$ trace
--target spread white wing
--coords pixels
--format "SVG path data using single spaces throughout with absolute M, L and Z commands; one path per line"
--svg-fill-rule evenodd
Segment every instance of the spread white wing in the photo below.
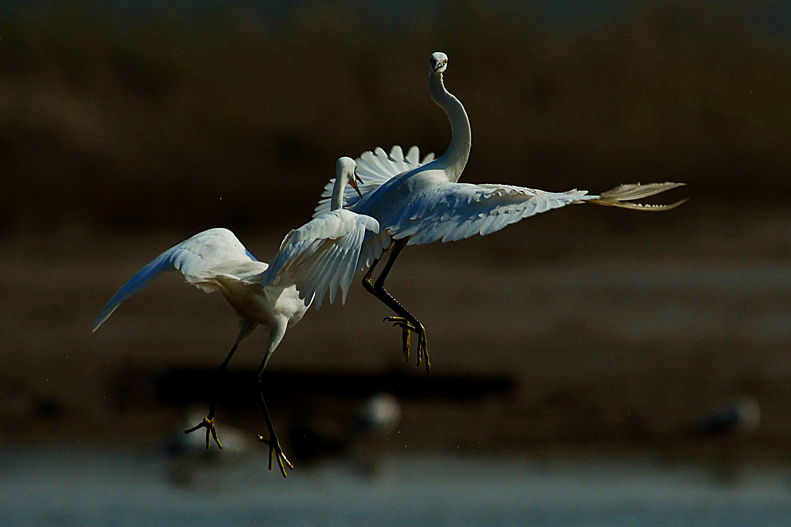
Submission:
M 429 153 L 420 160 L 420 153 L 417 146 L 412 146 L 405 155 L 400 146 L 396 145 L 391 148 L 389 155 L 379 146 L 373 151 L 367 151 L 355 160 L 357 164 L 356 172 L 362 182 L 358 184 L 363 197 L 374 191 L 385 182 L 398 175 L 428 163 L 434 159 L 434 153 Z M 325 186 L 319 202 L 314 211 L 314 217 L 330 211 L 330 201 L 335 179 L 334 177 Z M 344 194 L 344 202 L 347 209 L 352 209 L 361 198 L 351 187 L 346 187 Z
M 157 276 L 166 271 L 180 271 L 188 282 L 207 292 L 217 289 L 216 285 L 206 279 L 221 274 L 238 275 L 237 279 L 253 273 L 258 274 L 267 268 L 267 264 L 258 262 L 230 230 L 223 228 L 215 228 L 201 232 L 169 249 L 158 256 L 134 275 L 124 284 L 117 291 L 104 307 L 94 322 L 93 331 L 96 331 L 121 303 L 151 283 Z
M 409 237 L 409 245 L 432 243 L 436 241 L 454 241 L 477 235 L 487 235 L 530 216 L 571 204 L 579 203 L 599 196 L 588 196 L 585 190 L 575 190 L 559 193 L 509 185 L 493 184 L 479 184 L 441 182 L 431 185 L 427 185 L 424 190 L 411 196 L 396 206 L 379 208 L 383 215 L 379 222 L 385 226 L 378 235 L 369 235 L 360 253 L 360 268 L 366 268 L 390 246 L 390 240 Z M 365 205 L 372 205 L 379 197 L 373 194 Z
M 405 209 L 395 217 L 396 221 L 388 222 L 388 227 L 395 239 L 410 237 L 409 245 L 431 243 L 440 240 L 444 242 L 459 240 L 476 235 L 487 235 L 530 216 L 589 199 L 586 191 L 573 190 L 561 193 L 557 193 L 510 185 L 454 183 L 450 182 L 434 186 L 413 198 Z
M 379 233 L 379 223 L 371 217 L 354 213 L 343 208 L 322 214 L 297 229 L 290 231 L 283 240 L 267 271 L 249 279 L 267 285 L 288 285 L 295 284 L 306 304 L 315 298 L 316 308 L 320 308 L 325 293 L 329 292 L 330 303 L 334 302 L 339 290 L 342 294 L 342 301 L 345 302 L 348 291 L 358 264 L 360 249 L 368 231 Z

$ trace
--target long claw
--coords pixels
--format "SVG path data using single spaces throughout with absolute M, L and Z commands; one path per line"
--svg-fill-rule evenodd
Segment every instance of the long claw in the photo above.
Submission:
M 415 331 L 418 333 L 417 360 L 416 367 L 419 367 L 423 358 L 425 358 L 426 373 L 429 373 L 430 369 L 430 364 L 426 341 L 426 332 L 424 327 L 420 324 L 420 329 Z
M 421 365 L 420 364 L 421 356 L 425 357 L 425 361 L 426 373 L 428 374 L 430 370 L 431 365 L 430 364 L 429 355 L 427 349 L 425 330 L 424 328 L 420 334 L 418 348 L 418 355 L 417 366 Z
M 411 332 L 419 332 L 410 321 L 405 318 L 396 316 L 389 316 L 384 318 L 384 321 L 394 322 L 393 326 L 398 326 L 402 328 L 402 337 L 403 353 L 406 361 L 408 362 L 410 357 L 411 341 Z
M 415 332 L 419 332 L 415 326 L 407 319 L 403 317 L 397 316 L 388 316 L 384 317 L 383 321 L 387 321 L 394 322 L 394 326 L 400 326 Z
M 400 321 L 399 322 L 395 322 L 394 326 L 400 326 L 402 329 L 402 340 L 403 352 L 406 362 L 408 362 L 410 358 L 411 342 L 411 331 L 414 331 L 414 329 L 408 322 Z
M 426 331 L 422 324 L 418 323 L 417 327 L 409 320 L 404 317 L 394 316 L 388 316 L 383 320 L 393 322 L 395 326 L 400 326 L 402 329 L 402 340 L 404 347 L 404 354 L 408 362 L 410 351 L 410 340 L 411 332 L 418 333 L 417 362 L 416 366 L 420 366 L 423 358 L 425 357 L 426 368 L 427 374 L 430 369 L 430 364 L 426 341 Z
M 284 466 L 288 466 L 293 471 L 293 465 L 286 456 L 276 437 L 268 439 L 259 434 L 257 436 L 259 440 L 269 446 L 269 470 L 272 470 L 273 466 L 273 458 L 276 457 L 281 473 L 284 478 L 287 478 L 287 473 Z
M 206 449 L 210 448 L 210 441 L 212 437 L 220 449 L 224 448 L 218 438 L 213 417 L 209 417 L 207 416 L 197 425 L 184 431 L 185 435 L 196 431 L 201 428 L 206 428 Z
M 405 325 L 402 325 L 402 339 L 403 351 L 405 356 L 405 360 L 408 362 L 410 357 L 411 341 L 411 333 L 410 328 Z
M 403 329 L 411 331 L 416 333 L 420 333 L 420 330 L 413 325 L 411 321 L 403 317 L 395 316 L 388 316 L 383 319 L 383 321 L 389 321 L 395 323 L 392 325 L 402 327 Z

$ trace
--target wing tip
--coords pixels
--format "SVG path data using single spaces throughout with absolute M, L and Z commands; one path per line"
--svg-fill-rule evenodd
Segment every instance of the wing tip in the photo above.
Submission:
M 686 186 L 686 183 L 680 182 L 663 182 L 661 183 L 652 183 L 644 184 L 638 183 L 622 184 L 601 194 L 596 198 L 586 201 L 595 204 L 633 210 L 659 212 L 674 209 L 689 200 L 687 198 L 669 204 L 653 204 L 639 203 L 634 200 L 650 197 L 679 187 Z
M 95 333 L 113 313 L 118 306 L 116 305 L 111 307 L 107 306 L 103 309 L 94 321 L 91 333 Z

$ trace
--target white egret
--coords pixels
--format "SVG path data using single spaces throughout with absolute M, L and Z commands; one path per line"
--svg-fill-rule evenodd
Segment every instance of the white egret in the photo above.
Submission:
M 449 59 L 443 52 L 435 52 L 430 57 L 429 91 L 433 101 L 445 111 L 452 129 L 452 139 L 446 152 L 436 160 L 429 156 L 420 164 L 418 151 L 413 147 L 405 158 L 400 147 L 394 147 L 389 157 L 381 149 L 363 154 L 357 161 L 369 187 L 363 196 L 349 200 L 346 205 L 350 210 L 376 218 L 380 224 L 380 232 L 367 234 L 360 256 L 361 268 L 370 267 L 363 280 L 364 287 L 394 311 L 397 315 L 384 318 L 402 327 L 404 355 L 409 359 L 410 331 L 418 334 L 417 365 L 425 357 L 426 369 L 430 369 L 424 326 L 384 288 L 384 282 L 396 259 L 406 245 L 453 241 L 473 236 L 490 234 L 524 218 L 574 203 L 589 203 L 646 211 L 668 210 L 679 205 L 682 201 L 667 205 L 643 205 L 629 201 L 651 196 L 682 185 L 678 183 L 626 184 L 599 195 L 590 195 L 583 189 L 558 193 L 510 185 L 457 183 L 467 162 L 471 146 L 471 130 L 466 111 L 460 101 L 445 89 L 443 77 Z M 384 252 L 392 246 L 390 256 L 376 282 L 372 282 L 372 274 Z M 330 203 L 326 196 L 316 208 L 316 214 L 324 213 Z
M 93 331 L 97 330 L 122 302 L 146 286 L 164 271 L 179 270 L 188 282 L 206 292 L 220 291 L 240 318 L 239 331 L 231 351 L 218 369 L 218 382 L 239 345 L 259 324 L 269 329 L 269 341 L 257 374 L 261 402 L 269 434 L 269 440 L 259 437 L 270 446 L 269 469 L 275 454 L 282 474 L 286 478 L 285 464 L 292 468 L 279 443 L 263 396 L 262 375 L 268 361 L 282 339 L 287 329 L 301 320 L 314 298 L 318 309 L 326 291 L 332 303 L 340 289 L 344 303 L 358 262 L 361 245 L 367 231 L 378 232 L 377 220 L 343 209 L 343 191 L 347 183 L 356 188 L 355 162 L 346 156 L 337 161 L 331 209 L 286 235 L 270 265 L 256 260 L 229 229 L 217 228 L 202 232 L 162 253 L 127 281 L 108 302 L 95 321 Z M 216 393 L 208 414 L 201 423 L 184 432 L 188 433 L 206 428 L 206 448 L 210 446 L 210 433 L 220 448 L 214 421 Z

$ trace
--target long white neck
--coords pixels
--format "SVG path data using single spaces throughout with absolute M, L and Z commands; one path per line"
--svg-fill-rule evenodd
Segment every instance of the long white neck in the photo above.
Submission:
M 430 94 L 433 101 L 445 111 L 451 124 L 452 136 L 450 144 L 446 152 L 437 160 L 437 164 L 444 168 L 448 177 L 451 182 L 457 182 L 468 161 L 471 145 L 471 128 L 467 114 L 461 102 L 444 88 L 443 73 L 430 73 Z
M 347 175 L 342 172 L 337 174 L 333 188 L 330 206 L 330 210 L 338 210 L 343 208 L 344 202 L 344 193 L 347 180 Z

